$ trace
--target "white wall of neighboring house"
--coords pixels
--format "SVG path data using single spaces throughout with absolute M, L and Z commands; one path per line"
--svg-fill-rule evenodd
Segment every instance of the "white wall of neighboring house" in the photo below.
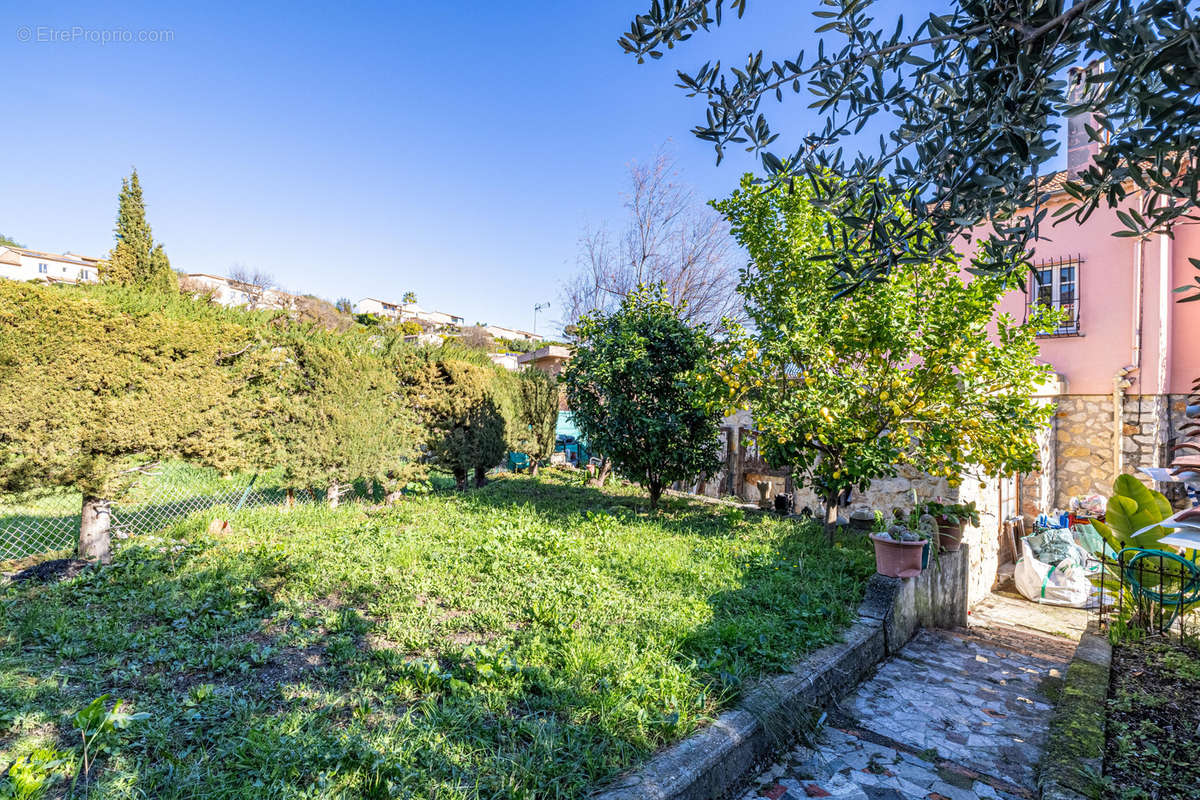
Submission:
M 461 326 L 465 324 L 464 318 L 459 316 L 437 311 L 425 311 L 418 308 L 413 312 L 412 316 L 432 323 L 436 325 L 450 325 Z
M 416 335 L 403 337 L 405 342 L 423 345 L 435 346 L 439 345 L 443 342 L 444 338 L 442 334 L 430 332 L 427 332 Z
M 254 288 L 225 277 L 202 273 L 190 273 L 185 276 L 194 287 L 200 287 L 212 293 L 213 300 L 226 307 L 250 305 Z M 292 295 L 273 289 L 265 289 L 258 301 L 258 307 L 264 309 L 276 308 L 280 309 L 289 307 Z
M 517 372 L 519 368 L 518 354 L 512 353 L 488 353 L 488 357 L 494 364 L 507 370 Z
M 486 325 L 482 326 L 492 337 L 511 340 L 524 341 L 541 341 L 545 338 L 530 332 L 497 325 Z
M 373 298 L 364 298 L 355 304 L 354 309 L 356 313 L 365 314 L 371 314 L 392 319 L 398 319 L 400 315 L 400 306 L 397 304 L 393 304 Z
M 459 316 L 438 311 L 427 311 L 415 303 L 394 303 L 374 298 L 364 298 L 355 304 L 355 312 L 360 313 L 368 313 L 388 318 L 396 321 L 415 320 L 423 321 L 435 326 L 446 326 L 451 325 L 460 326 L 464 324 L 464 318 Z
M 99 259 L 73 254 L 55 254 L 8 246 L 0 246 L 0 277 L 17 280 L 51 282 L 78 283 L 94 283 L 99 281 L 98 269 Z

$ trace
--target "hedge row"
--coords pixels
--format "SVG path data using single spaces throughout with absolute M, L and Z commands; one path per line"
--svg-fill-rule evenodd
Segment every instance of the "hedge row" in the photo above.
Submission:
M 116 497 L 139 463 L 174 457 L 228 471 L 282 468 L 289 486 L 336 488 L 362 478 L 399 489 L 432 464 L 454 473 L 460 485 L 500 463 L 510 448 L 546 458 L 551 450 L 558 389 L 541 373 L 510 374 L 491 365 L 483 354 L 448 347 L 426 348 L 405 344 L 398 334 L 360 326 L 338 333 L 292 319 L 283 313 L 227 309 L 189 297 L 99 286 L 62 287 L 0 281 L 0 493 L 58 486 L 76 487 L 88 499 Z

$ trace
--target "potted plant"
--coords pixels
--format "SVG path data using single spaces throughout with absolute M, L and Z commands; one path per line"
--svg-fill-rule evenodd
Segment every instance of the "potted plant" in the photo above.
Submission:
M 932 526 L 910 527 L 897 521 L 885 530 L 869 534 L 875 549 L 877 572 L 888 577 L 904 578 L 918 576 L 926 564 L 929 542 L 933 532 Z
M 919 513 L 931 515 L 936 521 L 938 532 L 938 548 L 943 551 L 952 552 L 961 549 L 963 529 L 968 523 L 977 527 L 980 523 L 980 517 L 974 502 L 962 503 L 950 503 L 940 499 L 927 501 L 918 506 Z

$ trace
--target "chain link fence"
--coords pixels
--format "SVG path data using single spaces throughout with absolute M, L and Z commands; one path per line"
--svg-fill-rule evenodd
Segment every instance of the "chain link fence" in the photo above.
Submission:
M 159 465 L 138 477 L 134 484 L 111 504 L 112 529 L 115 539 L 156 532 L 189 516 L 219 508 L 231 511 L 235 509 L 283 505 L 289 501 L 279 473 L 221 475 L 214 470 L 196 467 L 180 462 L 167 462 Z M 45 553 L 73 549 L 78 539 L 82 499 L 81 494 L 63 488 L 19 495 L 0 495 L 0 560 L 9 560 Z M 382 500 L 379 489 L 361 483 L 345 488 L 341 501 Z M 292 500 L 297 503 L 326 502 L 324 488 L 295 491 Z

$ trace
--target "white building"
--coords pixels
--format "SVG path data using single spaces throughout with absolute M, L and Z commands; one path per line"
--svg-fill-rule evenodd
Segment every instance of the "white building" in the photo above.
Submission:
M 14 246 L 0 246 L 0 277 L 18 280 L 52 283 L 94 283 L 99 281 L 99 268 L 100 259 L 77 255 L 72 253 L 62 254 L 47 253 Z
M 483 325 L 483 329 L 487 331 L 492 337 L 499 339 L 522 341 L 543 341 L 544 337 L 530 332 L 517 329 L 513 329 L 497 325 Z
M 203 273 L 189 273 L 184 276 L 184 288 L 189 291 L 210 293 L 215 302 L 227 307 L 240 306 L 248 306 L 258 309 L 286 309 L 291 307 L 293 298 L 290 294 L 277 290 L 248 284 L 226 277 Z
M 463 317 L 454 315 L 439 311 L 427 311 L 415 303 L 394 303 L 374 298 L 364 298 L 354 305 L 357 313 L 372 314 L 399 322 L 410 320 L 423 321 L 435 327 L 456 326 L 462 326 L 466 323 Z
M 518 353 L 487 353 L 488 357 L 491 361 L 495 365 L 510 371 L 516 372 L 520 369 Z

